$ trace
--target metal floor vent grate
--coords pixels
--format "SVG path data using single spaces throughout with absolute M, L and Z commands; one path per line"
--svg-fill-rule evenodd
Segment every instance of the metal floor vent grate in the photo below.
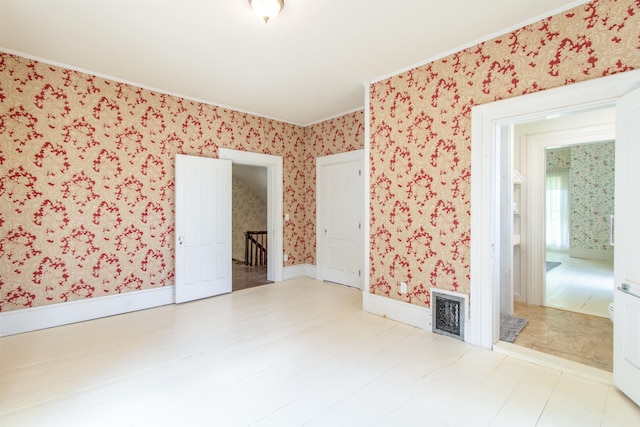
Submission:
M 432 291 L 432 332 L 444 335 L 464 341 L 465 298 L 454 296 L 446 294 L 437 293 Z

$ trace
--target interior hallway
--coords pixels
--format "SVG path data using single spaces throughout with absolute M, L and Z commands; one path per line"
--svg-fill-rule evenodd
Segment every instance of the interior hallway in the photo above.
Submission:
M 267 280 L 267 266 L 246 266 L 243 261 L 233 260 L 232 263 L 232 291 L 236 291 L 272 283 L 274 282 Z
M 640 409 L 611 385 L 541 366 L 377 316 L 362 311 L 362 293 L 351 288 L 300 278 L 183 304 L 172 305 L 17 335 L 0 338 L 0 421 L 6 426 L 174 426 L 178 425 L 263 426 L 525 426 L 635 427 L 640 424 Z

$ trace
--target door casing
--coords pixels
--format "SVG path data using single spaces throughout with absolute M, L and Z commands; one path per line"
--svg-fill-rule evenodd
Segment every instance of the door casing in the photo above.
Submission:
M 526 228 L 526 237 L 527 245 L 526 260 L 527 270 L 526 303 L 534 305 L 546 306 L 546 289 L 545 285 L 546 277 L 545 261 L 546 257 L 545 230 L 545 174 L 546 149 L 552 147 L 587 144 L 615 140 L 615 123 L 610 124 L 593 126 L 570 130 L 528 135 L 522 151 L 526 152 L 525 184 L 526 192 L 526 211 L 527 215 Z
M 502 125 L 538 120 L 550 115 L 608 107 L 613 107 L 617 99 L 640 85 L 640 69 L 626 72 L 482 105 L 472 108 L 472 141 L 471 145 L 472 161 L 471 186 L 471 299 L 469 333 L 465 335 L 467 342 L 491 349 L 499 337 L 500 291 L 500 255 L 502 250 L 511 250 L 500 246 L 500 221 L 505 219 L 500 217 L 500 160 L 502 155 L 499 142 L 499 130 Z
M 267 168 L 267 227 L 269 246 L 269 253 L 267 259 L 267 279 L 276 282 L 284 279 L 283 262 L 283 161 L 281 156 L 270 155 L 266 154 L 249 152 L 224 148 L 219 148 L 217 156 L 221 159 L 229 159 L 235 164 L 258 166 Z

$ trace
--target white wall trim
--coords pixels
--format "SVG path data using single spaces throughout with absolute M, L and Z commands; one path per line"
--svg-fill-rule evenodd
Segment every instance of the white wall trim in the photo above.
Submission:
M 287 280 L 302 277 L 308 277 L 316 279 L 316 266 L 309 264 L 300 264 L 284 267 L 284 275 L 283 280 Z
M 500 240 L 496 238 L 499 218 L 495 215 L 496 206 L 499 206 L 499 182 L 495 164 L 499 156 L 498 127 L 503 124 L 524 122 L 543 118 L 552 114 L 574 112 L 614 105 L 617 99 L 640 85 L 640 69 L 608 76 L 478 106 L 472 108 L 471 177 L 471 310 L 474 335 L 478 341 L 474 344 L 490 349 L 499 338 L 499 302 L 500 286 L 498 274 L 500 254 Z
M 377 315 L 412 326 L 425 330 L 432 331 L 432 310 L 428 308 L 365 292 L 363 292 L 363 311 Z M 473 332 L 473 324 L 469 317 L 465 315 L 465 341 L 470 342 L 469 337 Z M 461 296 L 467 301 L 467 296 L 453 292 L 442 291 L 444 293 L 460 297 Z
M 363 164 L 364 192 L 363 239 L 363 269 L 362 273 L 363 277 L 363 292 L 367 295 L 370 291 L 370 220 L 371 222 L 370 207 L 371 202 L 370 177 L 370 124 L 371 120 L 370 115 L 370 85 L 364 82 L 365 98 L 364 123 L 365 130 L 364 143 L 364 160 Z
M 299 126 L 310 127 L 323 122 L 331 120 L 342 117 L 346 115 L 361 111 L 363 111 L 364 106 L 359 106 L 349 110 L 330 116 L 317 120 L 314 121 L 304 125 Z
M 315 265 L 308 264 L 304 264 L 304 275 L 305 277 L 309 277 L 315 279 L 317 279 L 317 270 Z
M 546 298 L 546 273 L 545 264 L 546 254 L 545 225 L 546 205 L 545 200 L 546 152 L 548 148 L 592 143 L 615 140 L 615 123 L 609 123 L 566 130 L 527 134 L 523 135 L 524 147 L 521 147 L 521 153 L 526 153 L 526 161 L 522 162 L 526 166 L 523 171 L 524 179 L 526 223 L 526 254 L 525 258 L 527 275 L 524 281 L 527 285 L 525 294 L 527 303 L 535 305 L 544 305 Z M 613 259 L 612 251 L 609 259 Z
M 278 281 L 283 281 L 283 231 L 283 160 L 281 156 L 270 155 L 261 153 L 256 153 L 224 148 L 219 148 L 218 155 L 220 159 L 228 159 L 237 164 L 267 167 L 267 227 L 269 243 L 269 247 L 273 249 L 269 251 L 267 271 L 267 280 Z
M 374 314 L 416 327 L 428 330 L 432 330 L 432 314 L 430 309 L 420 306 L 369 293 L 370 292 L 363 292 L 363 311 Z
M 0 313 L 0 336 L 6 336 L 79 322 L 125 313 L 171 304 L 175 302 L 174 285 L 165 287 L 145 290 L 50 305 Z

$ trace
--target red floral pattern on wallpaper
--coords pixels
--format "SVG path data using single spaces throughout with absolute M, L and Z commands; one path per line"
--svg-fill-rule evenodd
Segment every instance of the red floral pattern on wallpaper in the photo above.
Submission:
M 315 263 L 315 157 L 363 147 L 363 113 L 355 113 L 304 128 L 154 92 L 6 54 L 0 55 L 0 310 L 9 310 L 173 284 L 174 206 L 173 162 L 176 153 L 216 157 L 218 146 L 282 156 L 284 160 L 285 211 L 292 219 L 285 224 L 284 241 L 290 264 Z M 640 67 L 639 23 L 640 0 L 598 0 L 407 72 L 371 85 L 371 292 L 428 307 L 430 286 L 469 293 L 470 199 L 470 114 L 475 105 Z M 401 280 L 409 283 L 409 294 L 398 294 L 397 285 Z
M 430 306 L 430 287 L 470 294 L 470 165 L 471 108 L 476 105 L 629 70 L 640 67 L 640 0 L 597 0 L 438 60 L 371 85 L 370 89 L 371 175 L 371 277 L 371 292 L 423 306 Z M 399 282 L 408 282 L 408 294 L 399 293 Z
M 305 242 L 305 228 L 308 203 L 305 198 L 316 190 L 306 186 L 306 128 L 153 92 L 11 55 L 0 54 L 0 312 L 169 285 L 174 281 L 174 160 L 177 153 L 215 157 L 219 147 L 277 155 L 284 157 L 284 208 L 291 218 L 284 231 L 284 250 L 290 254 L 288 264 L 298 264 L 310 257 Z

